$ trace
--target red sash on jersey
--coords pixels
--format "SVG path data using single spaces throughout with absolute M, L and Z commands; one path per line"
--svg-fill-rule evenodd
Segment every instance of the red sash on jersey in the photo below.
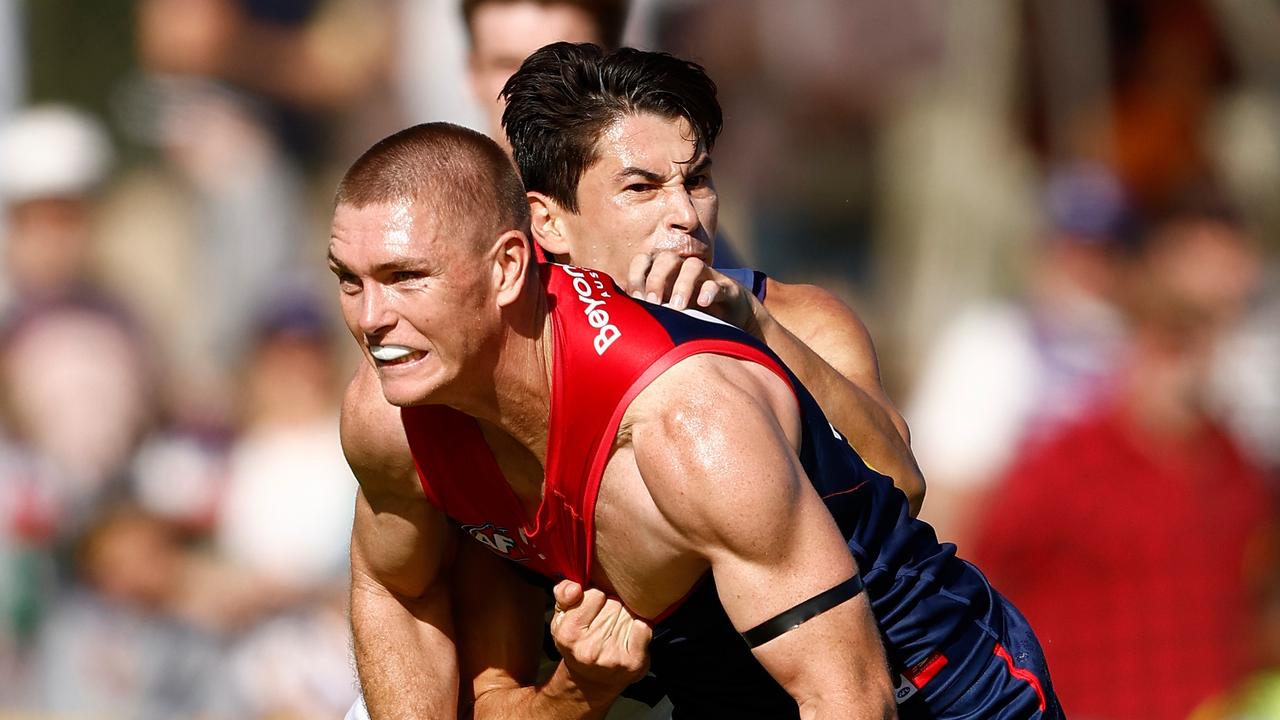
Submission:
M 697 353 L 715 352 L 761 363 L 789 382 L 787 374 L 771 357 L 752 346 L 731 340 L 699 338 L 676 344 L 664 326 L 638 302 L 624 295 L 605 273 L 559 265 L 541 265 L 539 271 L 546 290 L 552 327 L 553 357 L 552 392 L 544 496 L 536 516 L 529 522 L 472 418 L 442 405 L 403 408 L 402 417 L 422 485 L 429 500 L 491 550 L 551 577 L 564 577 L 586 584 L 593 552 L 594 509 L 600 481 L 624 412 L 636 395 L 677 361 Z

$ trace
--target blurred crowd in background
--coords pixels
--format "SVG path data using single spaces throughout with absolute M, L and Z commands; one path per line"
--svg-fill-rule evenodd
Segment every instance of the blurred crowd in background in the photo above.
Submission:
M 1066 712 L 1078 720 L 1280 718 L 1280 545 L 1274 532 L 1280 446 L 1280 5 L 1266 0 L 560 0 L 472 0 L 469 30 L 456 0 L 0 0 L 0 718 L 341 718 L 356 694 L 345 614 L 349 533 L 355 486 L 338 444 L 337 406 L 356 353 L 337 321 L 335 295 L 323 261 L 333 187 L 347 165 L 372 142 L 411 123 L 447 119 L 493 133 L 494 93 L 527 52 L 548 40 L 592 40 L 669 51 L 702 63 L 719 85 L 727 124 L 715 153 L 723 232 L 732 253 L 784 281 L 817 283 L 844 296 L 872 330 L 888 390 L 903 410 L 928 487 L 924 515 L 1023 609 L 1039 632 Z

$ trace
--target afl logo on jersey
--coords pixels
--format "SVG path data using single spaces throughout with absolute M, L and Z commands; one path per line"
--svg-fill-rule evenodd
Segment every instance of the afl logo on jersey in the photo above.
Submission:
M 592 342 L 597 354 L 602 356 L 608 349 L 622 334 L 618 327 L 610 322 L 610 316 L 604 298 L 611 297 L 604 280 L 598 272 L 563 265 L 564 272 L 572 278 L 572 286 L 579 299 L 585 306 L 583 311 L 589 324 L 599 331 Z
M 525 561 L 528 557 L 519 543 L 511 537 L 506 528 L 497 527 L 491 523 L 486 523 L 482 525 L 463 525 L 462 529 L 476 540 L 507 559 L 518 561 Z

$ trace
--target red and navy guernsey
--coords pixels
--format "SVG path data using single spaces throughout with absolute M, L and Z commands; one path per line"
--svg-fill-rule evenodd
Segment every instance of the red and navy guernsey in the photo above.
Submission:
M 552 393 L 544 496 L 535 518 L 527 519 L 472 418 L 449 408 L 434 405 L 406 408 L 401 414 L 426 497 L 475 539 L 507 559 L 548 578 L 587 582 L 592 561 L 594 508 L 600 481 L 624 412 L 638 393 L 675 363 L 697 353 L 715 353 L 761 364 L 791 385 L 801 409 L 803 436 L 799 457 L 809 479 L 830 510 L 858 564 L 892 664 L 907 669 L 926 661 L 962 628 L 980 617 L 991 623 L 995 594 L 975 568 L 954 557 L 954 545 L 939 544 L 930 526 L 909 518 L 906 499 L 889 478 L 872 471 L 824 417 L 816 402 L 767 348 L 737 329 L 629 298 L 603 272 L 551 264 L 538 268 L 547 298 L 553 335 Z M 657 622 L 650 649 L 651 669 L 675 704 L 675 717 L 797 718 L 796 703 L 759 665 L 724 613 L 709 573 L 684 601 Z M 1003 628 L 989 628 L 998 638 Z

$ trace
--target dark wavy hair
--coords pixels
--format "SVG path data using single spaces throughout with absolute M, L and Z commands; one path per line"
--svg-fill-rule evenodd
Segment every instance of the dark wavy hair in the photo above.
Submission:
M 695 145 L 694 158 L 703 151 L 710 152 L 722 127 L 722 113 L 716 97 L 716 86 L 700 65 L 663 53 L 624 48 L 608 53 L 596 45 L 559 42 L 544 47 L 528 57 L 507 83 L 501 93 L 507 104 L 502 120 L 526 189 L 548 195 L 568 211 L 577 212 L 577 186 L 586 170 L 598 159 L 597 144 L 604 131 L 623 116 L 646 112 L 669 118 L 685 118 L 692 128 Z

